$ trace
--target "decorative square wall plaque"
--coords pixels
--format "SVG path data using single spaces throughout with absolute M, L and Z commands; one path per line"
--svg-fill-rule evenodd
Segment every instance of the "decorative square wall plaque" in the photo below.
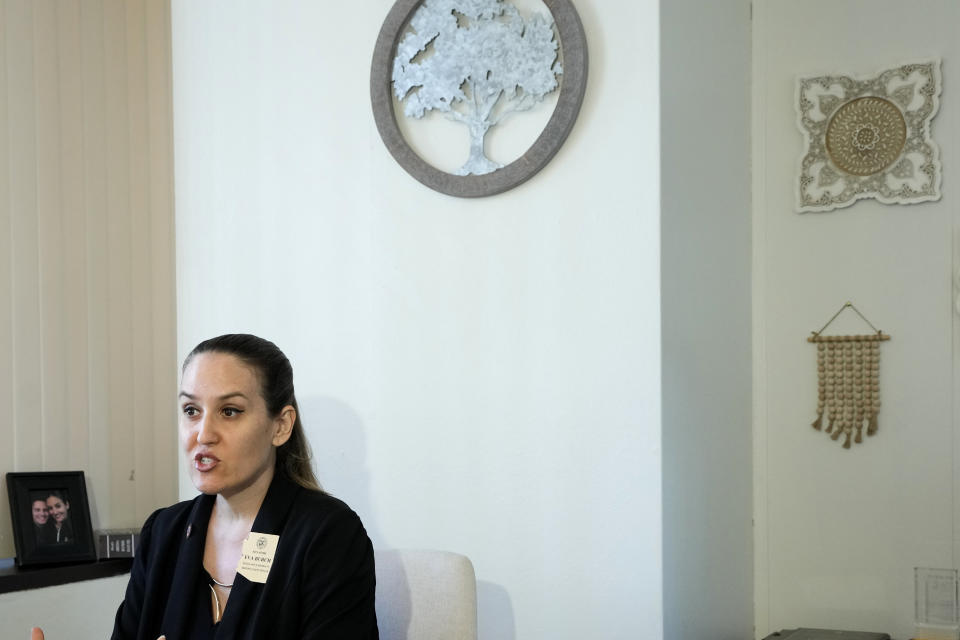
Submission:
M 804 137 L 805 149 L 800 162 L 797 207 L 800 212 L 821 212 L 849 206 L 862 198 L 874 198 L 885 204 L 910 204 L 940 199 L 941 167 L 938 148 L 930 135 L 930 122 L 938 111 L 941 88 L 940 59 L 886 69 L 875 75 L 859 78 L 840 74 L 798 78 L 795 106 L 798 111 L 798 125 Z

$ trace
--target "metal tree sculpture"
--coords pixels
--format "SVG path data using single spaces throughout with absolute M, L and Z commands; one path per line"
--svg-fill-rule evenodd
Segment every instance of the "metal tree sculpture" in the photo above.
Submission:
M 410 30 L 398 45 L 392 75 L 395 95 L 404 105 L 405 116 L 420 118 L 428 111 L 436 110 L 469 127 L 471 144 L 468 160 L 455 174 L 462 175 L 490 173 L 504 165 L 487 158 L 484 152 L 484 138 L 488 131 L 511 113 L 530 109 L 556 88 L 562 69 L 557 60 L 557 44 L 552 21 L 539 14 L 526 21 L 512 4 L 498 0 L 426 0 L 411 18 Z

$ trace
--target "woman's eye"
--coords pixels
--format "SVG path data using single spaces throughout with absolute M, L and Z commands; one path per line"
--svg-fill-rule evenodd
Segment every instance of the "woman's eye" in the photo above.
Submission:
M 242 413 L 242 410 L 236 408 L 228 407 L 223 409 L 223 413 L 225 417 L 234 417 Z
M 182 410 L 185 416 L 192 417 L 199 413 L 197 408 L 192 406 L 185 406 Z

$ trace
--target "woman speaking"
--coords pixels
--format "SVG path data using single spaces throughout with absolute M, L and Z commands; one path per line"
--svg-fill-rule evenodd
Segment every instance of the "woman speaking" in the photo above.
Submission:
M 179 395 L 179 442 L 199 497 L 155 512 L 145 522 L 124 599 L 117 612 L 112 638 L 117 640 L 269 639 L 378 639 L 374 602 L 375 580 L 373 548 L 358 517 L 347 505 L 320 490 L 311 468 L 310 455 L 294 393 L 292 368 L 287 358 L 272 342 L 247 334 L 230 334 L 202 342 L 185 358 Z M 44 638 L 40 629 L 32 630 L 33 639 Z

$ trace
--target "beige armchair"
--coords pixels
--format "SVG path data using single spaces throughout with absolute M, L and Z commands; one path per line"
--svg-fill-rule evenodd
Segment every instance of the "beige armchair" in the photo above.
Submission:
M 467 556 L 441 551 L 398 550 L 377 550 L 375 554 L 377 583 L 376 592 L 376 608 L 381 640 L 477 640 L 477 606 L 476 581 L 473 566 Z

